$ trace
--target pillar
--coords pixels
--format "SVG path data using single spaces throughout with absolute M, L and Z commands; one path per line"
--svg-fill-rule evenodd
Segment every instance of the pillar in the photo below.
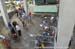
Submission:
M 27 0 L 23 0 L 24 2 L 24 8 L 27 16 L 28 12 L 28 7 Z
M 32 0 L 33 4 L 34 6 L 35 4 L 35 0 Z
M 5 1 L 4 0 L 0 0 L 0 8 L 3 19 L 6 26 L 7 28 L 8 26 L 9 19 L 8 15 L 5 4 Z
M 68 47 L 69 42 L 73 33 L 74 24 L 75 10 L 75 5 L 74 0 L 60 0 L 59 13 L 59 18 L 58 25 L 58 29 L 57 42 L 55 48 L 56 49 L 67 49 Z

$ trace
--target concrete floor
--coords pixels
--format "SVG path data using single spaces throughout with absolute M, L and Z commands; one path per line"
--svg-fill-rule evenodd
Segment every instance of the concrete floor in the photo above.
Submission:
M 41 32 L 40 33 L 41 27 L 40 29 L 40 24 L 42 20 L 41 18 L 37 17 L 36 16 L 32 17 L 32 23 L 29 23 L 27 19 L 25 21 L 27 25 L 28 29 L 28 31 L 25 29 L 24 28 L 22 25 L 21 21 L 19 19 L 16 15 L 14 15 L 11 20 L 11 22 L 15 21 L 20 25 L 22 32 L 22 37 L 20 38 L 20 42 L 19 40 L 16 42 L 15 43 L 12 39 L 10 40 L 12 48 L 15 49 L 35 49 L 35 44 L 34 43 L 35 37 L 31 37 L 32 35 L 35 36 L 39 35 Z M 1 30 L 4 32 L 5 30 L 6 34 L 4 33 L 6 36 L 8 33 L 9 32 L 10 33 L 8 29 L 4 27 L 5 28 Z M 51 44 L 51 46 L 52 46 L 52 45 Z M 48 49 L 49 49 L 49 48 L 48 47 Z
M 23 27 L 21 22 L 17 16 L 15 15 L 14 15 L 11 20 L 11 22 L 16 21 L 18 21 L 16 22 L 20 25 L 22 32 L 22 38 L 21 36 L 20 41 L 15 42 L 11 40 L 11 45 L 13 49 L 17 48 L 20 49 L 35 49 L 35 44 L 34 43 L 35 37 L 31 37 L 32 35 L 35 36 L 39 35 L 41 32 L 40 33 L 41 28 L 40 27 L 40 21 L 41 23 L 42 19 L 38 17 L 33 16 L 35 17 L 32 17 L 32 23 L 29 23 L 28 20 L 25 20 L 26 23 L 28 27 L 28 31 L 26 31 Z
M 29 30 L 27 32 L 22 26 L 22 24 L 19 19 L 15 16 L 14 16 L 11 21 L 17 21 L 18 23 L 19 24 L 20 24 L 22 30 L 22 34 L 21 41 L 19 42 L 14 43 L 12 40 L 11 46 L 12 44 L 12 48 L 27 49 L 34 49 L 34 45 L 33 41 L 34 43 L 34 38 L 30 37 L 30 35 L 38 35 L 40 30 L 41 29 L 39 25 L 41 21 L 41 19 L 37 17 L 33 17 L 32 20 L 33 23 L 29 23 L 27 22 L 29 21 L 25 20 L 27 24 Z

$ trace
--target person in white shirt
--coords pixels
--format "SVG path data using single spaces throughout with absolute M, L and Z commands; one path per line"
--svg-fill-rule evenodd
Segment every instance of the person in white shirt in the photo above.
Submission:
M 17 31 L 19 36 L 21 36 L 21 29 L 19 25 L 17 23 L 16 27 L 16 31 Z

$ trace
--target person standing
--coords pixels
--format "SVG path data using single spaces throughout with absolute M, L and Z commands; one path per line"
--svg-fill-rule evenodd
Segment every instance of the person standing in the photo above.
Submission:
M 12 24 L 11 33 L 11 37 L 14 37 L 12 38 L 16 40 L 18 36 L 17 37 L 17 33 L 15 29 L 16 29 L 17 22 L 15 21 L 13 21 Z
M 32 15 L 30 11 L 29 13 L 29 19 L 31 22 L 31 15 Z
M 8 22 L 8 27 L 11 32 L 11 30 L 12 26 L 10 22 Z
M 18 34 L 18 36 L 21 36 L 21 29 L 19 25 L 17 23 L 16 28 L 16 30 Z
M 13 21 L 12 24 L 15 30 L 17 23 L 16 21 L 15 21 Z
M 18 9 L 15 9 L 15 12 L 18 18 L 19 15 L 18 12 Z
M 25 18 L 25 13 L 22 13 L 21 20 L 21 21 L 23 25 L 24 28 L 25 22 L 24 23 Z
M 20 5 L 19 4 L 18 13 L 21 18 L 24 13 L 25 15 L 25 11 L 24 8 Z
M 26 14 L 24 8 L 20 5 L 18 11 L 20 20 L 22 23 L 24 28 L 24 22 Z

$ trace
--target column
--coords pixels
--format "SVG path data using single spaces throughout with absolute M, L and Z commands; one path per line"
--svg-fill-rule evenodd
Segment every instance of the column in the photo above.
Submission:
M 0 0 L 0 8 L 3 19 L 6 26 L 7 28 L 8 26 L 9 19 L 8 15 L 5 4 L 4 2 L 6 2 L 4 0 Z
M 24 8 L 27 16 L 28 12 L 28 9 L 27 0 L 23 0 L 24 2 Z
M 32 0 L 33 4 L 34 6 L 35 4 L 35 0 Z
M 58 25 L 58 29 L 57 42 L 55 47 L 57 47 L 54 49 L 67 49 L 68 47 L 69 42 L 73 33 L 74 24 L 75 10 L 75 5 L 74 0 L 60 0 L 59 13 L 59 18 Z

